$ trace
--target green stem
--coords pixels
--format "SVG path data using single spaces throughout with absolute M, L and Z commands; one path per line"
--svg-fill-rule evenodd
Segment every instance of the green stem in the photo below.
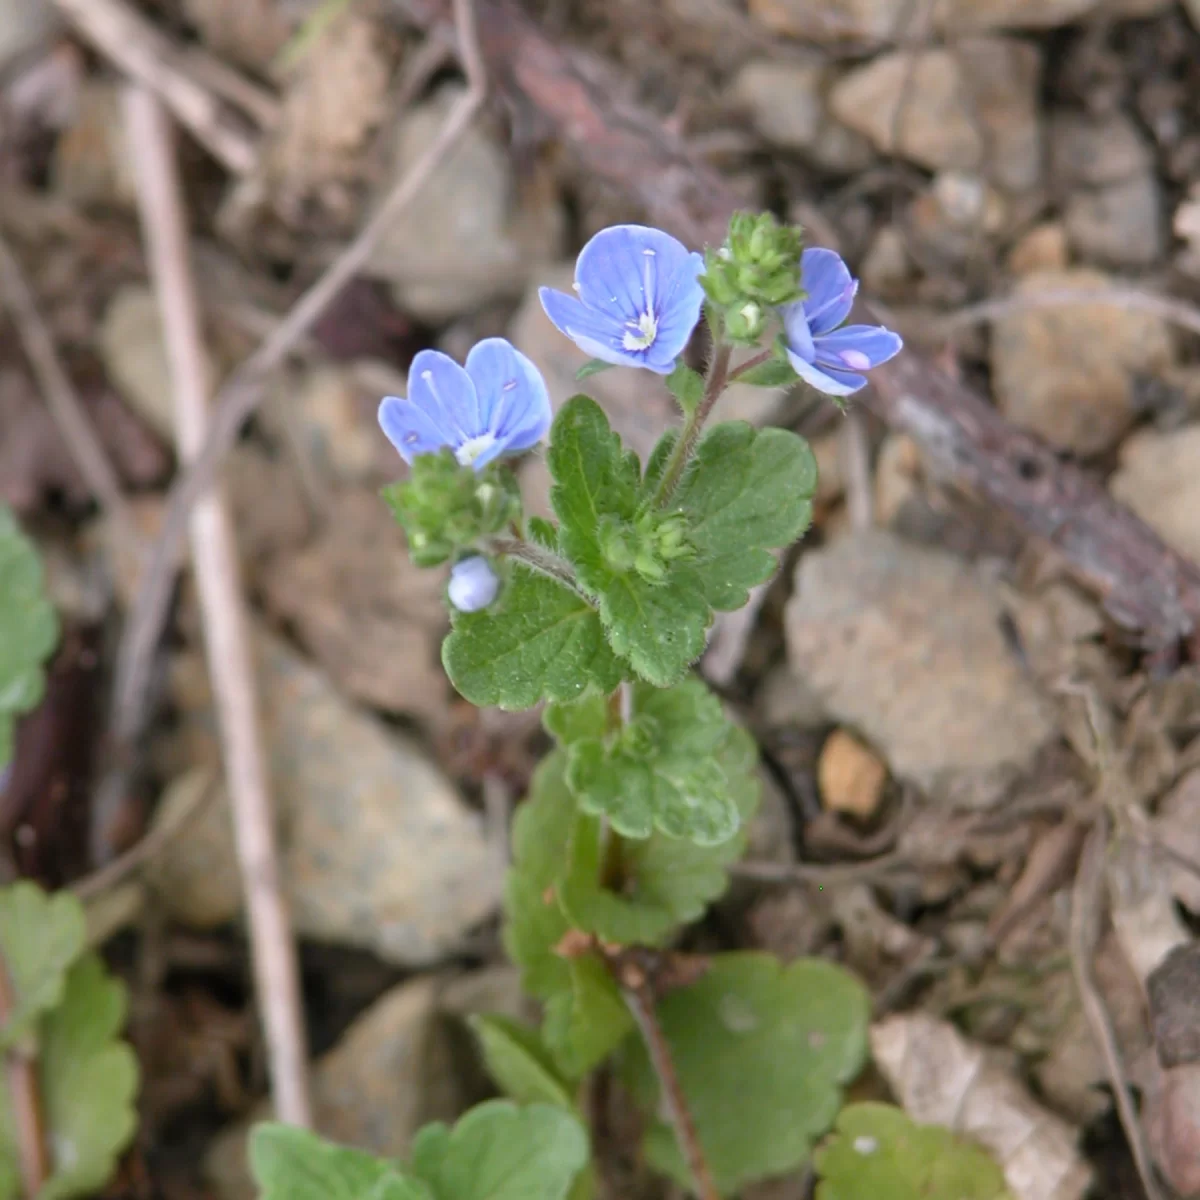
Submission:
M 483 540 L 483 547 L 491 553 L 515 558 L 534 570 L 567 587 L 583 599 L 591 602 L 578 584 L 572 566 L 568 561 L 536 544 L 522 538 L 496 535 Z
M 732 346 L 726 343 L 718 343 L 712 357 L 703 395 L 695 410 L 688 416 L 670 454 L 652 501 L 653 507 L 662 507 L 670 500 L 691 457 L 703 428 L 704 423 L 728 382 Z

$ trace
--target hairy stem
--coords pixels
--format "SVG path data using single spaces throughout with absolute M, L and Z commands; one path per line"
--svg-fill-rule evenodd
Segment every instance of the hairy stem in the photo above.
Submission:
M 45 1134 L 37 1065 L 31 1050 L 19 1045 L 9 1051 L 5 1060 L 5 1070 L 13 1115 L 17 1147 L 24 1197 L 31 1200 L 39 1193 L 51 1173 L 52 1168 Z M 0 1025 L 7 1023 L 15 1007 L 11 984 L 6 967 L 0 962 Z
M 522 538 L 497 535 L 484 540 L 484 547 L 491 553 L 513 557 L 532 569 L 567 587 L 585 600 L 589 599 L 578 585 L 572 566 L 568 561 L 535 543 Z
M 753 369 L 774 358 L 774 351 L 771 347 L 748 359 L 729 373 L 728 383 L 734 382 Z
M 670 1047 L 657 1017 L 653 992 L 645 969 L 630 954 L 610 959 L 610 964 L 627 1004 L 646 1046 L 655 1073 L 659 1081 L 668 1114 L 694 1183 L 698 1200 L 720 1200 L 720 1195 L 704 1154 L 673 1060 Z
M 671 452 L 654 496 L 653 506 L 661 507 L 670 500 L 690 459 L 703 428 L 704 423 L 728 382 L 732 346 L 726 343 L 718 343 L 715 348 L 707 376 L 704 393 L 696 408 L 687 418 Z

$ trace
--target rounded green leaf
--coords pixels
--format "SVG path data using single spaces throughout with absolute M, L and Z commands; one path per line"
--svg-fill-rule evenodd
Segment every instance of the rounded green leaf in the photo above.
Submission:
M 814 1155 L 814 1165 L 820 1178 L 816 1192 L 817 1200 L 1011 1200 L 1001 1169 L 984 1149 L 942 1127 L 915 1124 L 902 1110 L 886 1104 L 865 1103 L 848 1106 L 838 1116 L 834 1133 Z

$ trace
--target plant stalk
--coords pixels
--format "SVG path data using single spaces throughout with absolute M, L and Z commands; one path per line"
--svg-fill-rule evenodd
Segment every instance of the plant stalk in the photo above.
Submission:
M 36 1061 L 30 1052 L 19 1045 L 10 1049 L 5 1057 L 5 1071 L 12 1107 L 24 1200 L 34 1200 L 52 1172 L 44 1126 L 40 1087 Z M 0 963 L 0 1027 L 8 1023 L 15 1006 L 11 984 L 6 967 Z
M 652 501 L 653 507 L 661 507 L 668 503 L 675 491 L 685 468 L 690 460 L 706 420 L 729 380 L 729 368 L 733 346 L 720 341 L 715 347 L 701 401 L 687 418 L 671 452 Z
M 494 554 L 507 556 L 517 559 L 525 565 L 567 587 L 585 600 L 592 603 L 579 586 L 570 563 L 552 552 L 523 538 L 497 535 L 483 540 L 484 548 Z

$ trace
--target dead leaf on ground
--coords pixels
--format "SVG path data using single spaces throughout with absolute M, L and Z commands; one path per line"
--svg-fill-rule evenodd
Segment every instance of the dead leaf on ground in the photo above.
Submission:
M 431 719 L 445 713 L 449 690 L 438 660 L 438 643 L 448 621 L 442 597 L 444 572 L 414 568 L 404 553 L 401 534 L 380 498 L 372 491 L 346 490 L 332 497 L 324 532 L 298 552 L 281 554 L 263 568 L 261 579 L 267 606 L 279 620 L 287 622 L 345 695 L 384 709 Z
M 197 27 L 202 39 L 217 56 L 229 59 L 264 74 L 289 39 L 290 27 L 286 14 L 290 6 L 274 0 L 183 0 L 186 17 Z
M 919 1123 L 940 1124 L 976 1140 L 994 1154 L 1017 1200 L 1081 1200 L 1091 1183 L 1091 1173 L 1078 1152 L 1076 1130 L 1038 1104 L 1019 1081 L 1007 1070 L 990 1060 L 984 1047 L 967 1041 L 953 1025 L 921 1014 L 907 1014 L 889 1018 L 873 1026 L 870 1035 L 875 1062 L 909 1115 Z

